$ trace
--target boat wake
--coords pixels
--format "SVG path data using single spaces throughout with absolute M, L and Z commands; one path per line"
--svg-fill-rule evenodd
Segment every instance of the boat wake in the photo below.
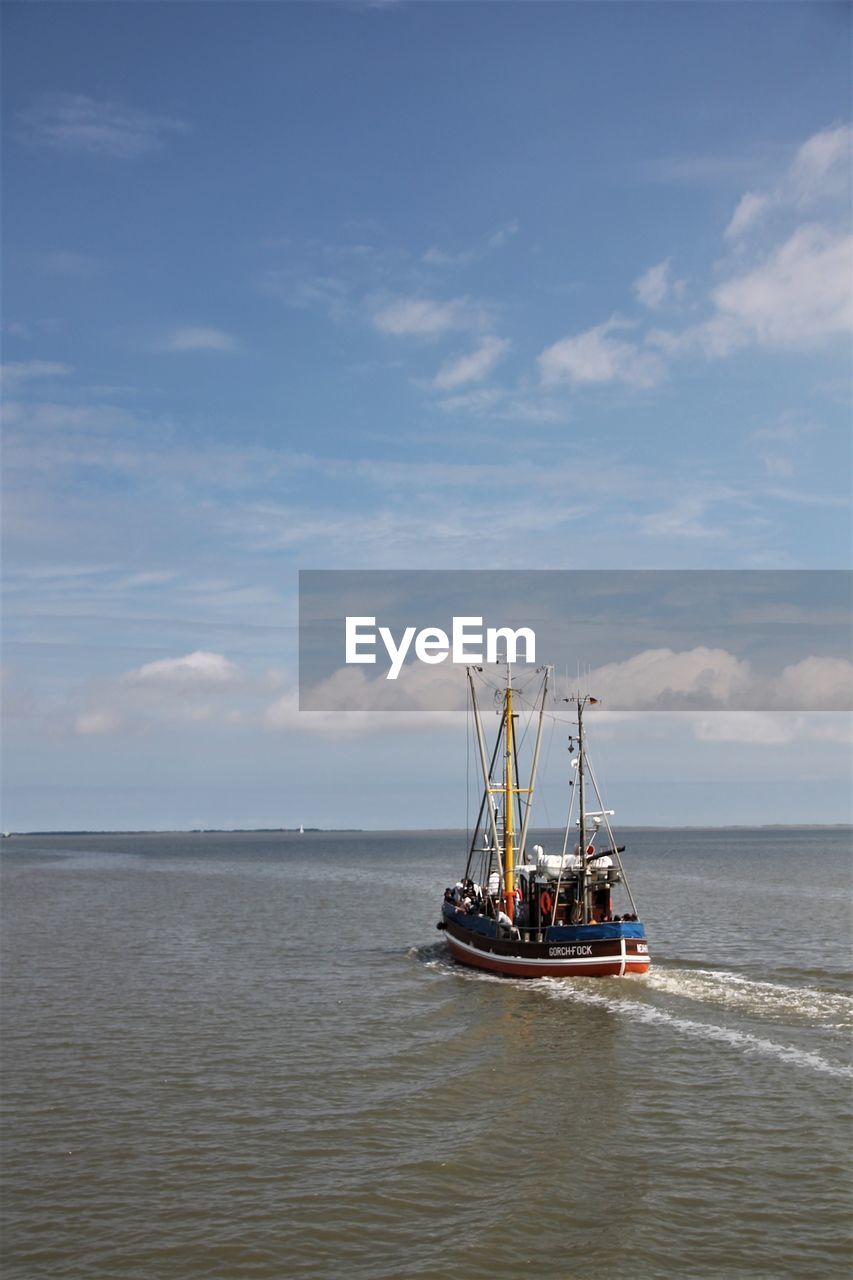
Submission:
M 709 969 L 682 969 L 654 968 L 647 977 L 646 984 L 652 990 L 680 998 L 723 1007 L 770 1020 L 799 1024 L 830 1030 L 845 1029 L 853 1026 L 853 997 L 841 993 L 755 980 L 731 972 Z
M 829 1060 L 814 1052 L 756 1035 L 750 1032 L 680 1016 L 653 1004 L 634 999 L 620 999 L 589 990 L 579 984 L 543 979 L 534 984 L 554 999 L 606 1008 L 637 1023 L 664 1025 L 686 1036 L 727 1044 L 748 1054 L 769 1056 L 796 1066 L 835 1076 L 853 1079 L 853 1067 Z M 641 979 L 644 987 L 648 980 Z
M 609 979 L 583 978 L 572 980 L 547 978 L 526 980 L 502 977 L 456 964 L 449 955 L 443 942 L 412 948 L 408 954 L 429 969 L 465 981 L 515 985 L 538 991 L 549 999 L 602 1008 L 638 1024 L 662 1026 L 687 1037 L 725 1044 L 746 1054 L 773 1058 L 797 1067 L 853 1080 L 853 1067 L 826 1059 L 818 1053 L 733 1027 L 686 1017 L 652 1002 L 656 996 L 677 997 L 742 1014 L 768 1017 L 818 1029 L 836 1029 L 853 1024 L 853 999 L 844 995 L 751 980 L 725 971 L 705 970 L 654 969 L 648 976 Z M 616 987 L 625 995 L 611 994 Z

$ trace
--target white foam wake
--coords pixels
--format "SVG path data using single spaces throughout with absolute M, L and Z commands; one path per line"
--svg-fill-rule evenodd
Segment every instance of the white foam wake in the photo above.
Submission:
M 733 1028 L 703 1022 L 678 1016 L 656 1006 L 635 1000 L 613 998 L 561 980 L 541 979 L 535 985 L 552 997 L 607 1008 L 636 1022 L 650 1024 L 662 1024 L 691 1037 L 724 1043 L 747 1053 L 773 1057 L 796 1066 L 839 1077 L 853 1078 L 853 1068 L 843 1064 L 832 1062 L 811 1051 L 785 1044 Z
M 771 1057 L 798 1067 L 837 1077 L 853 1079 L 853 1069 L 845 1064 L 830 1061 L 817 1053 L 738 1029 L 679 1016 L 646 1001 L 643 996 L 660 990 L 664 995 L 677 994 L 714 1004 L 715 1000 L 702 993 L 702 979 L 708 980 L 705 988 L 713 993 L 731 995 L 730 1007 L 735 1008 L 737 999 L 743 998 L 742 1008 L 759 997 L 775 1009 L 785 1006 L 790 1012 L 791 1000 L 802 999 L 813 1008 L 818 1005 L 833 1015 L 841 1010 L 848 1019 L 852 1002 L 848 996 L 755 981 L 721 971 L 707 970 L 652 970 L 650 974 L 632 978 L 612 979 L 593 978 L 583 979 L 510 979 L 456 964 L 448 954 L 443 943 L 410 951 L 430 969 L 448 973 L 459 979 L 517 986 L 538 991 L 553 999 L 600 1007 L 638 1023 L 664 1025 L 689 1037 L 722 1043 L 748 1054 Z M 603 983 L 627 988 L 636 986 L 638 998 L 618 998 L 591 988 Z M 688 990 L 690 979 L 695 976 L 699 982 Z M 728 1003 L 722 997 L 716 1003 Z
M 853 1025 L 853 998 L 842 993 L 824 991 L 810 987 L 798 987 L 750 979 L 740 975 L 718 970 L 653 968 L 645 980 L 651 989 L 670 995 L 713 1005 L 718 1005 L 755 1016 L 830 1029 L 844 1028 Z

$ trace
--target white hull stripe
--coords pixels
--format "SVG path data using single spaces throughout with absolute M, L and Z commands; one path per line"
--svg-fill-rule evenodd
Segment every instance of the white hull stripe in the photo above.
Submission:
M 527 958 L 503 955 L 474 947 L 448 934 L 448 942 L 452 949 L 455 946 L 479 958 L 486 958 L 502 964 L 516 965 L 521 967 L 546 965 L 564 967 L 595 964 L 620 966 L 620 975 L 624 974 L 626 964 L 635 963 L 650 964 L 649 954 L 635 955 L 626 952 L 624 938 L 622 942 L 622 952 L 604 957 L 587 956 L 570 958 L 559 956 L 549 957 Z

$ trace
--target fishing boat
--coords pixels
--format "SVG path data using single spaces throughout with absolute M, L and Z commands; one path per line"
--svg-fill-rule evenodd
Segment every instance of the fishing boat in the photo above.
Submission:
M 648 972 L 650 959 L 644 924 L 640 921 L 621 857 L 626 847 L 617 845 L 610 819 L 615 811 L 604 808 L 595 774 L 587 757 L 584 712 L 598 700 L 584 693 L 563 700 L 573 707 L 568 743 L 571 760 L 570 801 L 560 849 L 549 853 L 539 843 L 527 849 L 544 721 L 553 679 L 551 668 L 539 668 L 535 674 L 542 681 L 533 698 L 513 684 L 512 666 L 507 662 L 505 684 L 496 692 L 500 721 L 492 751 L 488 753 L 476 687 L 484 668 L 468 667 L 467 676 L 483 789 L 463 877 L 445 892 L 439 929 L 444 931 L 448 947 L 456 962 L 496 974 L 515 977 L 621 976 Z M 520 785 L 518 708 L 526 708 L 537 723 L 527 786 Z M 598 808 L 585 808 L 592 793 Z

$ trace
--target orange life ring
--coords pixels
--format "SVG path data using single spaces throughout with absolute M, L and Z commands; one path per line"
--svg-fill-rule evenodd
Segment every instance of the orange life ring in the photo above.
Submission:
M 540 909 L 544 915 L 550 914 L 553 905 L 553 901 L 549 892 L 547 890 L 541 894 L 540 901 Z

